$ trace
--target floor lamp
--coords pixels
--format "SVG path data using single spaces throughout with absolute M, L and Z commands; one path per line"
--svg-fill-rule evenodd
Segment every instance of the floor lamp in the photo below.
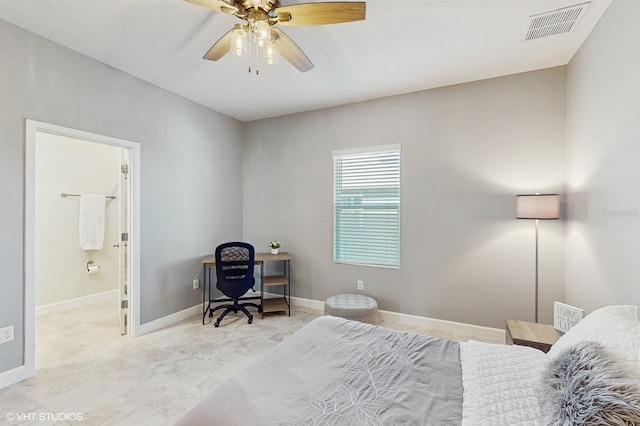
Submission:
M 529 195 L 517 195 L 517 219 L 535 219 L 535 322 L 538 323 L 538 236 L 539 220 L 550 220 L 559 219 L 559 194 L 533 194 Z

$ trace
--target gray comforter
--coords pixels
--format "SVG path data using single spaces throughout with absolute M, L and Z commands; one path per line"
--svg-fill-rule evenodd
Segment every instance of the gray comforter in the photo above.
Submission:
M 185 415 L 177 424 L 184 425 L 307 425 L 460 425 L 462 416 L 462 383 L 459 350 L 459 343 L 415 334 L 399 332 L 363 323 L 325 316 L 313 321 L 258 359 L 246 369 L 225 382 Z

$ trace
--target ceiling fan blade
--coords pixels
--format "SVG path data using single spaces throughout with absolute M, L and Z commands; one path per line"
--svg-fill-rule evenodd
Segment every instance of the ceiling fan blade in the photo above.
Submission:
M 232 33 L 235 28 L 234 27 L 222 36 L 207 52 L 203 57 L 203 59 L 211 60 L 216 61 L 222 57 L 226 54 L 230 52 L 231 43 L 232 39 Z
M 283 31 L 276 27 L 272 27 L 271 31 L 273 39 L 278 51 L 282 57 L 303 73 L 311 70 L 314 66 L 309 59 L 299 47 Z
M 191 3 L 205 7 L 213 10 L 219 12 L 227 13 L 233 15 L 239 11 L 238 7 L 230 4 L 223 0 L 184 0 Z
M 277 15 L 278 23 L 282 25 L 294 25 L 299 26 L 332 24 L 364 20 L 366 16 L 366 2 L 324 2 L 322 3 L 308 3 L 279 7 L 274 10 Z

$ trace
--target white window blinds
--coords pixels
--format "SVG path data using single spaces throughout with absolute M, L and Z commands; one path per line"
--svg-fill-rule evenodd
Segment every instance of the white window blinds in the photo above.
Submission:
M 361 264 L 373 266 L 400 267 L 400 144 L 358 150 L 337 151 L 333 153 L 334 161 L 334 235 L 333 254 L 334 262 L 341 263 Z

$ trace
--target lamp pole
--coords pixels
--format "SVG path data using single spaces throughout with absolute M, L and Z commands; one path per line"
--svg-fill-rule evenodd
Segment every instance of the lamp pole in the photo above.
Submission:
M 539 220 L 560 219 L 560 205 L 559 194 L 541 194 L 537 193 L 528 195 L 518 195 L 516 206 L 516 219 L 535 219 L 535 316 L 535 322 L 538 323 L 539 315 L 539 302 L 538 298 L 539 294 Z
M 538 295 L 539 291 L 538 286 L 538 239 L 539 219 L 535 219 L 535 322 L 538 323 L 538 312 L 539 308 L 538 303 Z

